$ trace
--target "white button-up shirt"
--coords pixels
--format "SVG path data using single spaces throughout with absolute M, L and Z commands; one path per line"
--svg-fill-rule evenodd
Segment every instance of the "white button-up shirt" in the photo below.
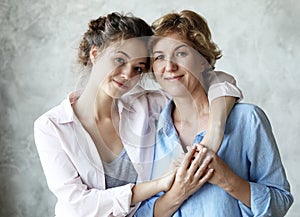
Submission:
M 77 91 L 70 94 L 66 100 L 37 119 L 34 124 L 34 131 L 35 141 L 41 162 L 49 188 L 54 193 L 57 198 L 55 213 L 57 217 L 65 217 L 120 216 L 133 215 L 139 204 L 133 207 L 130 206 L 132 194 L 131 189 L 134 184 L 129 184 L 115 188 L 105 189 L 105 180 L 102 162 L 95 145 L 93 141 L 76 116 L 72 108 L 72 104 L 78 99 L 81 93 Z M 120 118 L 119 131 L 124 147 L 138 174 L 138 182 L 149 180 L 151 175 L 153 156 L 154 156 L 155 134 L 156 123 L 160 112 L 168 101 L 167 95 L 159 90 L 147 91 L 138 86 L 134 90 L 127 94 L 118 101 L 118 107 Z M 229 95 L 242 98 L 241 92 L 235 85 L 234 81 L 212 84 L 208 95 L 211 100 L 219 96 Z

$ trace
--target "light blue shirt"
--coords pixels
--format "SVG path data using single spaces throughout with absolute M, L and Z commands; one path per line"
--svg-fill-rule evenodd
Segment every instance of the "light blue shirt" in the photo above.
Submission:
M 251 209 L 246 206 L 242 203 L 234 198 L 218 186 L 207 183 L 203 186 L 183 203 L 173 216 L 179 217 L 183 216 L 188 217 L 194 216 L 199 217 L 205 216 L 210 217 L 266 216 L 270 216 L 275 217 L 284 216 L 293 202 L 293 198 L 290 192 L 290 186 L 287 180 L 275 139 L 272 132 L 271 126 L 264 112 L 258 107 L 254 105 L 241 103 L 235 105 L 227 120 L 223 142 L 218 152 L 218 156 L 238 175 L 244 179 L 250 181 L 251 195 Z M 153 171 L 152 178 L 159 176 L 165 172 L 172 160 L 179 155 L 182 151 L 178 135 L 172 121 L 172 112 L 174 108 L 174 102 L 171 100 L 161 114 L 158 124 Z M 153 211 L 155 200 L 164 193 L 163 192 L 143 202 L 135 216 L 153 216 Z M 200 132 L 195 138 L 194 142 L 200 142 L 206 132 Z

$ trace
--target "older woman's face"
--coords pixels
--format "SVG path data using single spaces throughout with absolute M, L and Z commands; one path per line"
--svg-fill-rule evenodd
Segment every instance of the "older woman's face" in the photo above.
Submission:
M 120 42 L 113 43 L 98 55 L 93 65 L 91 79 L 94 79 L 95 84 L 109 95 L 114 98 L 118 98 L 129 91 L 136 85 L 140 78 L 141 73 L 146 71 L 147 57 L 149 56 L 147 48 L 145 42 L 137 39 L 129 39 L 120 43 Z
M 191 47 L 183 41 L 181 37 L 174 33 L 164 37 L 160 38 L 153 46 L 153 70 L 157 80 L 161 87 L 173 97 L 178 96 L 186 96 L 187 91 L 191 93 L 193 90 L 203 89 L 201 85 L 202 81 L 202 73 L 207 66 L 207 62 L 204 57 Z

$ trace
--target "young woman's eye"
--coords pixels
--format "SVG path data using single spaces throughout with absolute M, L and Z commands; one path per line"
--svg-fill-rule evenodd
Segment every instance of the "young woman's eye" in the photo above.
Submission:
M 125 63 L 125 60 L 123 58 L 117 57 L 119 58 L 115 58 L 115 62 L 118 64 L 120 64 L 120 65 Z
M 134 69 L 136 73 L 140 74 L 144 72 L 146 70 L 144 68 L 140 67 L 135 67 Z
M 163 55 L 159 55 L 155 57 L 154 56 L 154 61 L 158 60 L 162 60 L 165 59 L 165 56 Z
M 187 53 L 182 51 L 178 52 L 176 54 L 177 57 L 183 57 L 187 56 Z

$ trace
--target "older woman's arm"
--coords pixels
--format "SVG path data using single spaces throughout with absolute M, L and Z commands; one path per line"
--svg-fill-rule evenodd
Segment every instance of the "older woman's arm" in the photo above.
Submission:
M 211 163 L 208 168 L 214 168 L 214 173 L 209 183 L 217 185 L 223 189 L 229 194 L 238 200 L 241 208 L 241 212 L 248 216 L 284 216 L 294 201 L 290 191 L 290 186 L 286 176 L 284 167 L 282 163 L 279 151 L 272 130 L 270 123 L 263 110 L 256 106 L 248 106 L 248 116 L 244 115 L 240 126 L 236 126 L 235 130 L 239 130 L 239 134 L 243 135 L 244 139 L 243 148 L 243 153 L 236 153 L 233 149 L 231 154 L 235 160 L 234 155 L 243 154 L 248 166 L 246 175 L 239 176 L 237 169 L 235 171 L 216 154 L 209 150 L 207 151 L 207 155 L 212 157 Z M 199 146 L 197 150 L 202 150 L 205 146 Z M 231 143 L 236 142 L 232 140 Z M 241 144 L 234 144 L 237 146 Z

